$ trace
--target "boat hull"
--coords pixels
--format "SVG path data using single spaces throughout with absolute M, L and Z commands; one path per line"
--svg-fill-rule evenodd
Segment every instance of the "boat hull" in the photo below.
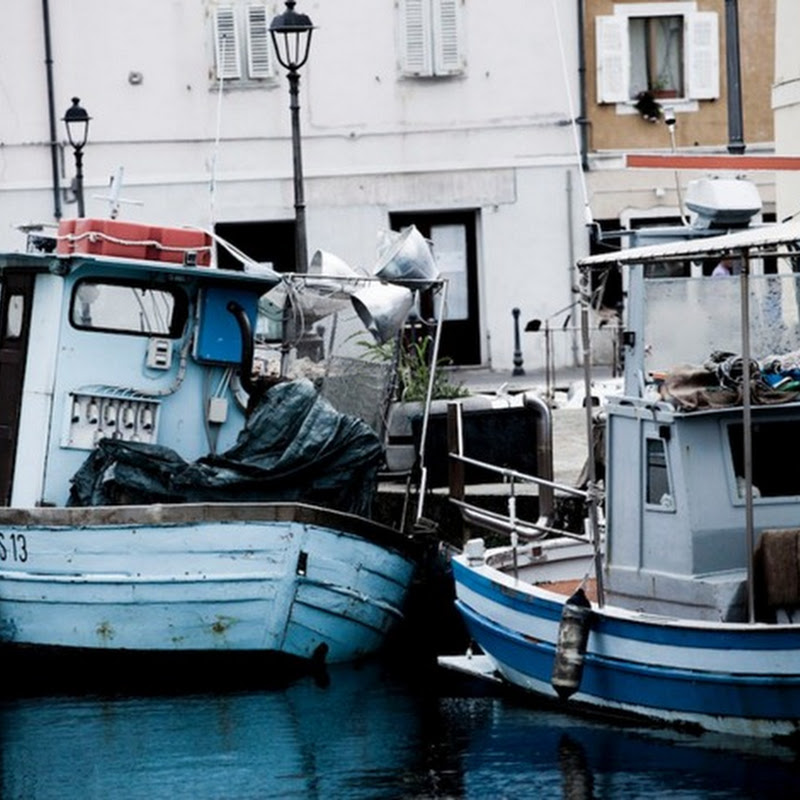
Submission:
M 63 509 L 0 510 L 0 556 L 0 643 L 7 646 L 72 648 L 84 651 L 203 652 L 271 652 L 329 663 L 352 661 L 380 649 L 390 629 L 399 620 L 416 564 L 401 535 L 363 519 L 310 506 L 262 504 L 238 505 L 205 505 Z
M 693 623 L 594 605 L 581 682 L 568 705 L 618 715 L 625 714 L 671 724 L 694 725 L 702 729 L 749 736 L 795 736 L 800 728 L 800 628 L 790 625 Z M 551 681 L 561 615 L 567 598 L 483 564 L 473 565 L 461 555 L 453 563 L 458 608 L 472 638 L 488 656 L 499 674 L 508 682 L 543 697 L 558 699 Z

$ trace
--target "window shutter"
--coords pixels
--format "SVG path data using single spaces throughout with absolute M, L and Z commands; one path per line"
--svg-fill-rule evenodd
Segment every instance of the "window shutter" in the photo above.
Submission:
M 401 18 L 400 22 L 402 43 L 401 48 L 401 68 L 404 73 L 410 75 L 432 75 L 432 61 L 430 27 L 430 20 L 431 0 L 401 0 Z
M 596 20 L 597 97 L 598 103 L 613 103 L 628 102 L 630 98 L 630 64 L 628 22 L 627 17 L 615 16 L 598 16 Z
M 720 77 L 718 15 L 712 11 L 691 14 L 686 16 L 687 87 L 690 99 L 717 99 L 720 95 Z
M 462 38 L 461 19 L 461 0 L 433 0 L 433 38 L 434 60 L 434 73 L 438 75 L 458 74 L 463 71 L 464 65 L 461 43 Z
M 251 4 L 247 9 L 248 76 L 252 79 L 260 79 L 272 77 L 274 73 L 267 10 L 264 4 Z
M 240 52 L 235 13 L 232 6 L 219 6 L 215 12 L 216 69 L 218 79 L 237 79 L 241 77 Z

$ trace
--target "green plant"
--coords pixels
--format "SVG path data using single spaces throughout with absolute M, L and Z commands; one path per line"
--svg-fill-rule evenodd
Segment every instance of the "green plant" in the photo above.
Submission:
M 422 401 L 426 399 L 432 371 L 433 379 L 432 399 L 453 399 L 469 396 L 469 390 L 461 384 L 452 384 L 443 368 L 453 362 L 447 358 L 438 359 L 435 366 L 431 366 L 433 341 L 432 335 L 425 335 L 419 339 L 398 344 L 394 341 L 379 344 L 372 342 L 362 341 L 358 342 L 368 350 L 371 358 L 387 362 L 396 360 L 399 379 L 397 395 L 399 400 L 405 402 Z

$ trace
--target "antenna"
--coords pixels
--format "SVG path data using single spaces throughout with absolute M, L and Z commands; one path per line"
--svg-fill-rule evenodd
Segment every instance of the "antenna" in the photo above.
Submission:
M 110 189 L 108 195 L 93 195 L 94 198 L 108 201 L 110 206 L 109 215 L 110 219 L 116 219 L 118 215 L 120 203 L 124 203 L 136 205 L 143 205 L 143 201 L 122 198 L 120 197 L 124 168 L 120 166 L 110 180 Z

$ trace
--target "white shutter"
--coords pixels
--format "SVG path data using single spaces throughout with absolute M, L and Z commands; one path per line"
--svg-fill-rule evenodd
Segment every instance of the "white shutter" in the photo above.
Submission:
M 717 99 L 720 95 L 720 70 L 718 16 L 715 12 L 704 12 L 686 15 L 687 89 L 687 94 L 692 99 Z
M 270 78 L 274 75 L 271 46 L 272 47 L 266 6 L 262 4 L 252 4 L 247 7 L 247 35 L 248 57 L 248 76 L 252 79 Z
M 597 103 L 614 103 L 627 102 L 631 99 L 629 86 L 630 78 L 630 54 L 628 20 L 626 16 L 600 16 L 596 18 Z
M 218 6 L 215 12 L 216 71 L 218 79 L 235 79 L 241 77 L 241 66 L 239 41 L 235 13 L 233 6 Z
M 461 43 L 462 39 L 461 16 L 461 0 L 433 0 L 432 16 L 433 30 L 434 74 L 439 75 L 457 74 L 463 71 L 464 65 Z
M 410 75 L 432 75 L 431 33 L 430 29 L 431 13 L 431 0 L 400 0 L 401 56 L 401 68 L 404 73 Z

